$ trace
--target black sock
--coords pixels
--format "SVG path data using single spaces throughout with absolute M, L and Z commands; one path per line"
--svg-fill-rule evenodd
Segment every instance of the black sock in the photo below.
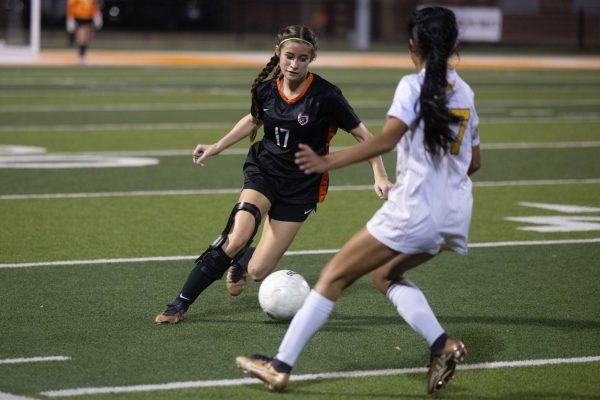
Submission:
M 237 264 L 239 264 L 245 272 L 247 272 L 250 259 L 255 251 L 255 247 L 248 247 L 242 256 L 238 259 Z
M 220 279 L 231 263 L 231 258 L 226 255 L 220 248 L 208 250 L 199 258 L 184 284 L 182 289 L 178 298 L 188 307 L 196 300 L 201 293 L 215 281 Z
M 446 333 L 443 333 L 435 340 L 430 349 L 433 354 L 437 354 L 441 352 L 445 345 L 446 341 L 448 337 Z
M 290 373 L 292 369 L 292 367 L 288 364 L 275 358 L 271 361 L 271 363 L 273 367 L 277 372 Z
M 86 53 L 87 49 L 87 46 L 85 45 L 80 45 L 79 48 L 79 55 L 80 57 L 84 57 Z
M 189 274 L 178 298 L 188 307 L 194 302 L 203 291 L 213 283 L 216 279 L 206 274 L 202 269 L 200 265 L 196 265 Z

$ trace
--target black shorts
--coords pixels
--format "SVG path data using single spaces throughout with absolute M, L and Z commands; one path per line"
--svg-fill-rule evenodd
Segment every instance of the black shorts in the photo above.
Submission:
M 82 26 L 88 25 L 92 25 L 93 21 L 93 19 L 84 19 L 76 18 L 75 20 L 77 27 Z
M 281 182 L 275 177 L 270 176 L 257 172 L 244 171 L 245 182 L 242 189 L 251 189 L 259 192 L 269 199 L 271 203 L 271 207 L 268 213 L 269 217 L 276 220 L 291 222 L 304 222 L 312 212 L 316 212 L 317 206 L 317 202 L 306 202 L 306 200 L 295 198 L 282 198 L 277 191 L 277 187 L 282 184 L 286 184 L 285 182 Z

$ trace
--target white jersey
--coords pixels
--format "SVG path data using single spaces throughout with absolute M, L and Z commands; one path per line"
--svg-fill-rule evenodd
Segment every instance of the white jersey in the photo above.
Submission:
M 478 125 L 479 121 L 474 105 L 474 95 L 472 90 L 458 75 L 454 69 L 448 69 L 448 107 L 452 113 L 461 117 L 463 122 L 451 125 L 455 138 L 452 148 L 446 153 L 433 156 L 425 149 L 423 123 L 416 124 L 419 108 L 419 98 L 425 73 L 424 68 L 420 73 L 404 76 L 398 84 L 392 104 L 388 112 L 388 117 L 397 118 L 410 127 L 397 144 L 396 182 L 388 194 L 388 200 L 367 224 L 368 231 L 378 240 L 395 251 L 411 254 L 424 253 L 436 254 L 446 248 L 466 255 L 472 205 L 472 183 L 467 174 L 471 161 L 473 146 L 479 145 Z

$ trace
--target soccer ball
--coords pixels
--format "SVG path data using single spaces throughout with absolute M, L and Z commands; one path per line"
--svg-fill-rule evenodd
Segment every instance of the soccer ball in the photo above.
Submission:
M 262 283 L 259 289 L 259 303 L 264 312 L 273 319 L 283 321 L 291 320 L 295 314 L 301 307 L 310 290 L 309 285 L 301 275 L 291 270 L 280 270 L 270 274 Z

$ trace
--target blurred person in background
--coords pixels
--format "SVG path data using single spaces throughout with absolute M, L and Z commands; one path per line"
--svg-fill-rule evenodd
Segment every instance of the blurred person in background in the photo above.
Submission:
M 66 30 L 74 39 L 77 45 L 78 51 L 78 62 L 81 66 L 85 64 L 87 50 L 93 37 L 94 29 L 102 29 L 103 21 L 101 10 L 97 0 L 67 0 L 66 23 Z

